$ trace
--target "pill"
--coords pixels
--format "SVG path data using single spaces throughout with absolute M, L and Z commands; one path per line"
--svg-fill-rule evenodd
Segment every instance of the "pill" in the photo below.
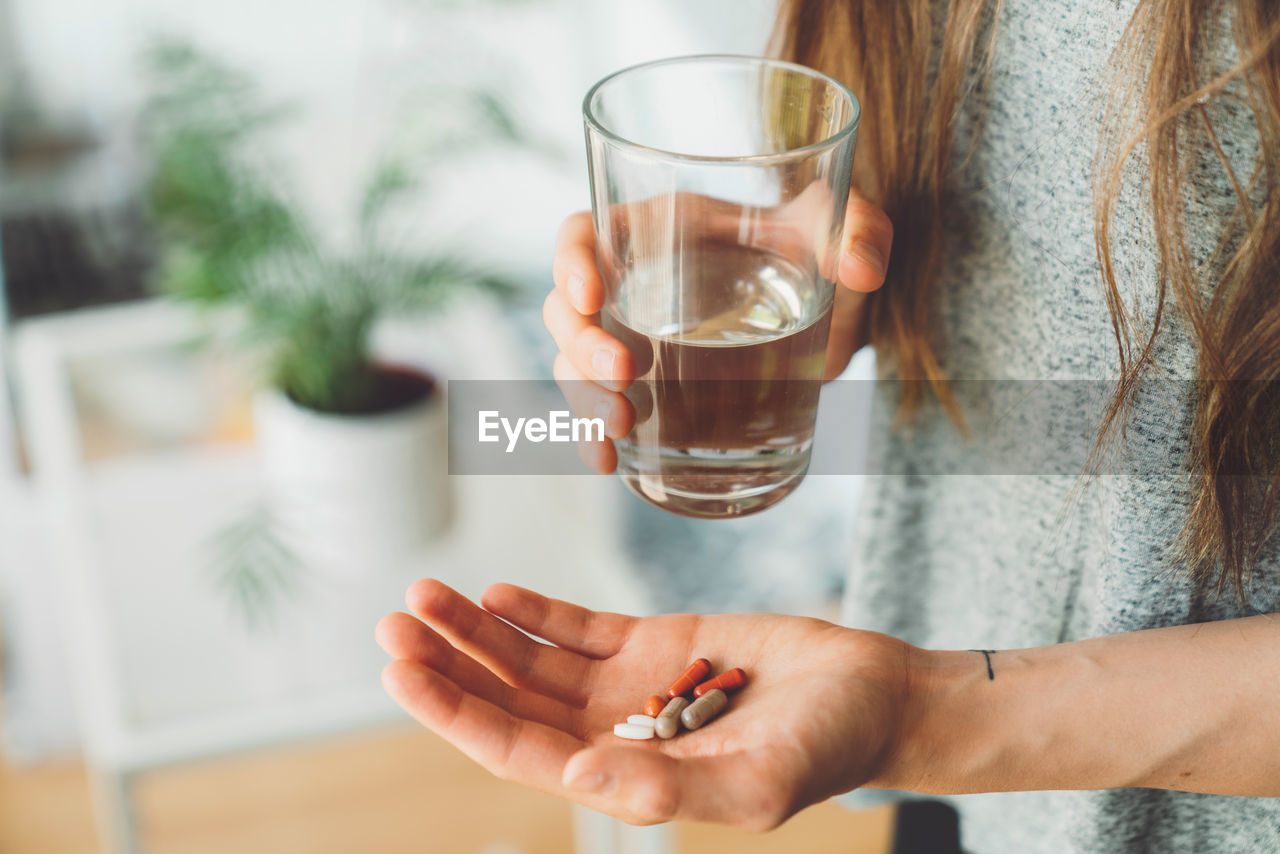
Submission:
M 654 727 L 627 723 L 620 723 L 615 725 L 614 730 L 614 735 L 625 739 L 638 740 L 645 740 L 654 738 Z
M 651 695 L 645 702 L 643 708 L 643 714 L 656 718 L 664 708 L 666 703 L 666 698 L 658 695 Z
M 746 672 L 740 668 L 734 668 L 698 685 L 694 689 L 694 697 L 700 697 L 709 690 L 718 688 L 727 692 L 735 690 L 745 684 L 747 680 Z
M 655 727 L 655 719 L 653 716 L 638 714 L 628 716 L 627 723 L 633 725 L 647 726 L 651 728 Z
M 684 726 L 690 730 L 696 730 L 720 714 L 728 704 L 728 695 L 720 689 L 713 688 L 694 701 L 681 712 L 680 719 Z
M 680 725 L 680 715 L 688 706 L 690 701 L 682 696 L 671 699 L 656 718 L 655 725 L 655 734 L 662 739 L 669 739 L 677 733 Z
M 669 687 L 667 694 L 670 699 L 687 694 L 697 685 L 706 679 L 711 674 L 711 665 L 709 661 L 703 658 L 699 658 L 691 664 L 681 676 Z

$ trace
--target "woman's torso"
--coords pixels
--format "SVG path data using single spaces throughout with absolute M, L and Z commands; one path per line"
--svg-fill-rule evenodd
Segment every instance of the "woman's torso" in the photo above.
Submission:
M 979 145 L 945 215 L 948 236 L 939 308 L 942 358 L 975 435 L 966 443 L 938 405 L 927 405 L 910 431 L 891 431 L 897 390 L 890 375 L 879 386 L 872 419 L 871 474 L 864 489 L 844 615 L 849 624 L 884 631 L 932 648 L 1003 648 L 1035 646 L 1144 628 L 1280 611 L 1280 560 L 1269 554 L 1251 582 L 1245 605 L 1192 583 L 1170 554 L 1189 505 L 1188 484 L 1177 473 L 1188 442 L 1196 350 L 1177 318 L 1165 323 L 1157 340 L 1157 368 L 1146 375 L 1132 408 L 1121 453 L 1103 475 L 1082 482 L 1074 465 L 1088 450 L 1081 427 L 1096 423 L 1118 369 L 1117 345 L 1101 288 L 1093 235 L 1092 170 L 1108 91 L 1106 63 L 1133 11 L 1135 0 L 1005 0 Z M 1136 790 L 1107 792 L 1025 793 L 960 797 L 966 848 L 975 853 L 1280 851 L 1280 801 Z M 1135 192 L 1121 197 L 1115 243 L 1121 289 L 1133 288 L 1146 318 L 1155 305 L 1156 258 L 1143 206 Z M 1195 252 L 1203 252 L 1234 197 L 1219 166 L 1206 156 L 1190 178 L 1198 200 L 1188 224 Z M 1211 105 L 1223 130 L 1247 160 L 1256 135 L 1245 112 Z

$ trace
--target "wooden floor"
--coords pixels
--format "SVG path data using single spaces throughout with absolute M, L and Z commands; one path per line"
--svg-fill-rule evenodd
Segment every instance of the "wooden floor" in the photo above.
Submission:
M 138 783 L 137 800 L 147 854 L 349 854 L 363 851 L 385 854 L 572 854 L 572 814 L 566 802 L 493 779 L 431 733 L 407 727 L 151 772 Z M 0 759 L 0 854 L 96 854 L 99 850 L 93 829 L 88 778 L 80 764 L 11 769 Z M 887 850 L 892 818 L 886 809 L 856 814 L 828 802 L 806 811 L 775 832 L 758 836 L 709 826 L 681 825 L 674 830 L 679 854 L 768 854 L 882 854 Z

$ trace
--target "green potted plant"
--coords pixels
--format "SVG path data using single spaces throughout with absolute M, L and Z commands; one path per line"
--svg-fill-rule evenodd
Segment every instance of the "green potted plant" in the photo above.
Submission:
M 154 91 L 144 111 L 144 125 L 155 162 L 149 185 L 149 206 L 162 248 L 158 279 L 165 293 L 203 308 L 234 310 L 243 330 L 241 339 L 264 370 L 264 388 L 255 401 L 255 430 L 264 472 L 267 501 L 278 537 L 304 556 L 364 562 L 408 553 L 440 531 L 448 516 L 445 421 L 440 382 L 418 369 L 381 363 L 370 350 L 371 332 L 381 316 L 436 310 L 464 288 L 509 291 L 508 283 L 455 257 L 407 251 L 384 237 L 384 219 L 395 204 L 412 200 L 421 187 L 406 162 L 388 159 L 373 167 L 354 217 L 350 245 L 324 240 L 287 189 L 281 166 L 266 156 L 268 132 L 289 115 L 281 106 L 266 102 L 250 77 L 184 44 L 166 40 L 147 52 Z M 501 129 L 512 126 L 495 113 Z

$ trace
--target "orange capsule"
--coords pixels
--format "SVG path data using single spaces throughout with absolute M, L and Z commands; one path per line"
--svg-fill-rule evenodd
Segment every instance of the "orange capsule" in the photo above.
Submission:
M 667 701 L 662 697 L 658 695 L 651 695 L 645 702 L 643 706 L 643 714 L 656 718 L 662 711 L 665 707 Z
M 699 697 L 713 689 L 721 689 L 727 693 L 741 687 L 746 683 L 747 677 L 745 671 L 740 668 L 734 668 L 698 685 L 694 689 L 694 696 Z
M 711 673 L 711 665 L 709 661 L 703 658 L 699 658 L 691 664 L 681 676 L 669 687 L 667 694 L 670 699 L 687 694 Z

